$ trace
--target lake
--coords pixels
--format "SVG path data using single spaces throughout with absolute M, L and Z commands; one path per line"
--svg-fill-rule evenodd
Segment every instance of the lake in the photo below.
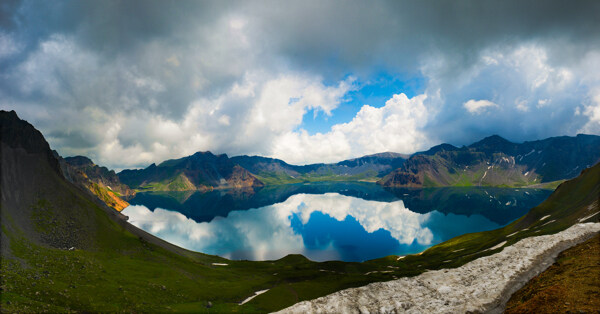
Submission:
M 154 192 L 138 193 L 123 212 L 132 224 L 169 242 L 191 250 L 238 260 L 275 260 L 290 254 L 301 254 L 314 261 L 340 260 L 345 261 L 363 261 L 391 255 L 406 255 L 420 252 L 431 246 L 463 234 L 499 228 L 522 216 L 549 196 L 551 190 L 469 187 L 461 188 L 393 189 L 381 187 L 373 183 L 323 182 L 272 186 L 257 189 L 225 190 L 206 192 Z

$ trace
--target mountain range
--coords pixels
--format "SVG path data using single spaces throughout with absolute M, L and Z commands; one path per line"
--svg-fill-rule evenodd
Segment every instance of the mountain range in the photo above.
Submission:
M 0 111 L 0 199 L 1 309 L 7 312 L 114 312 L 118 311 L 143 312 L 183 311 L 190 312 L 265 312 L 278 310 L 300 301 L 316 298 L 349 287 L 361 286 L 371 282 L 391 280 L 396 277 L 414 276 L 430 269 L 457 267 L 469 261 L 498 252 L 503 244 L 511 245 L 526 237 L 556 233 L 576 223 L 597 221 L 600 168 L 600 164 L 582 171 L 579 177 L 562 183 L 547 200 L 513 223 L 493 231 L 463 235 L 433 247 L 423 252 L 400 259 L 395 255 L 361 263 L 328 262 L 320 263 L 312 262 L 299 255 L 289 255 L 279 260 L 260 262 L 236 261 L 185 250 L 153 236 L 129 224 L 126 217 L 109 207 L 81 186 L 68 180 L 65 174 L 84 176 L 114 190 L 118 189 L 114 182 L 103 180 L 104 176 L 112 176 L 83 158 L 65 159 L 76 171 L 62 169 L 62 163 L 52 151 L 41 133 L 13 112 Z M 243 304 L 245 299 L 267 289 L 268 291 Z
M 330 164 L 291 165 L 282 160 L 258 156 L 235 156 L 230 158 L 225 154 L 215 155 L 210 152 L 199 152 L 183 158 L 167 160 L 157 165 L 153 164 L 144 169 L 124 170 L 118 173 L 95 164 L 86 156 L 79 156 L 63 158 L 57 155 L 62 173 L 66 179 L 85 189 L 115 209 L 121 210 L 128 205 L 127 201 L 139 191 L 207 191 L 215 189 L 259 188 L 268 185 L 326 181 L 372 181 L 386 187 L 410 187 L 475 186 L 555 188 L 562 181 L 575 177 L 580 171 L 600 161 L 600 136 L 580 134 L 574 137 L 565 136 L 521 143 L 513 143 L 497 135 L 491 136 L 468 146 L 458 147 L 445 143 L 409 156 L 390 152 L 375 154 Z
M 575 137 L 564 136 L 522 143 L 513 143 L 495 134 L 471 145 L 459 148 L 449 144 L 442 144 L 409 156 L 390 152 L 371 155 L 330 164 L 291 165 L 282 160 L 258 156 L 239 156 L 215 155 L 209 152 L 200 152 L 184 158 L 169 160 L 157 165 L 153 164 L 142 170 L 124 170 L 118 174 L 119 180 L 133 189 L 148 191 L 174 191 L 197 190 L 205 191 L 220 188 L 258 187 L 268 185 L 321 181 L 374 181 L 386 187 L 490 186 L 508 186 L 512 187 L 531 186 L 541 187 L 546 186 L 554 187 L 563 180 L 575 177 L 580 171 L 600 161 L 600 136 L 579 134 Z
M 497 135 L 491 136 L 473 144 L 459 148 L 449 144 L 444 144 L 436 146 L 427 151 L 414 154 L 400 167 L 376 182 L 384 186 L 399 187 L 473 186 L 542 186 L 551 182 L 573 178 L 583 169 L 590 167 L 600 161 L 600 136 L 578 134 L 576 137 L 563 136 L 521 143 L 513 143 Z
M 124 183 L 133 188 L 144 190 L 165 191 L 210 190 L 215 187 L 226 188 L 258 187 L 265 185 L 248 171 L 235 163 L 225 154 L 215 155 L 210 152 L 198 152 L 190 156 L 178 159 L 167 160 L 157 165 L 153 164 L 144 169 L 138 170 L 125 170 L 119 173 L 119 179 Z

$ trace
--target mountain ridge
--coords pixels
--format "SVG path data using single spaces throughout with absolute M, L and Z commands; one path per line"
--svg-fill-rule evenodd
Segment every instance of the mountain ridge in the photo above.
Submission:
M 400 167 L 396 169 L 377 182 L 381 185 L 391 187 L 424 187 L 447 186 L 537 186 L 575 177 L 581 170 L 597 163 L 600 159 L 600 136 L 579 134 L 574 137 L 564 136 L 547 138 L 542 140 L 513 143 L 497 135 L 487 137 L 468 146 L 458 147 L 448 144 L 437 145 L 426 151 L 417 153 L 412 156 Z

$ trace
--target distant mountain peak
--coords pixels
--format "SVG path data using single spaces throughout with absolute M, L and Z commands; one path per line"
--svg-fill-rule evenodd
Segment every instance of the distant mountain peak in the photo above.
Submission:
M 423 152 L 416 153 L 415 155 L 433 155 L 441 151 L 450 151 L 458 149 L 459 148 L 451 144 L 445 143 L 443 143 L 432 147 L 428 150 Z
M 84 165 L 92 166 L 94 165 L 93 161 L 89 158 L 85 156 L 74 156 L 70 157 L 64 157 L 65 161 L 72 165 L 77 166 L 86 166 Z
M 388 158 L 407 158 L 408 155 L 394 152 L 380 152 L 382 153 L 377 153 L 363 156 L 361 157 L 355 158 L 353 159 L 358 159 L 368 157 Z
M 515 144 L 498 135 L 494 134 L 483 139 L 470 145 L 469 147 L 478 147 L 486 145 L 488 146 L 491 145 L 497 146 L 498 145 Z
M 39 154 L 44 155 L 53 169 L 61 176 L 62 176 L 58 160 L 40 131 L 34 128 L 29 122 L 20 119 L 14 110 L 8 111 L 0 110 L 0 142 L 13 148 L 21 148 L 31 154 Z

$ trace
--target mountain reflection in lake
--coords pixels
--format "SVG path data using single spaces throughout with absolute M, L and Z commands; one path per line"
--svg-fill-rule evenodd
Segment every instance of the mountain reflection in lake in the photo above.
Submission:
M 384 189 L 372 183 L 319 183 L 285 185 L 252 190 L 215 191 L 206 193 L 194 192 L 140 193 L 130 201 L 131 205 L 122 212 L 129 217 L 131 223 L 165 240 L 188 249 L 233 259 L 264 260 L 278 259 L 289 254 L 301 254 L 312 260 L 319 261 L 331 260 L 362 261 L 394 254 L 402 255 L 420 252 L 431 246 L 462 234 L 498 228 L 521 216 L 548 196 L 551 191 L 528 189 L 468 188 L 410 189 Z

